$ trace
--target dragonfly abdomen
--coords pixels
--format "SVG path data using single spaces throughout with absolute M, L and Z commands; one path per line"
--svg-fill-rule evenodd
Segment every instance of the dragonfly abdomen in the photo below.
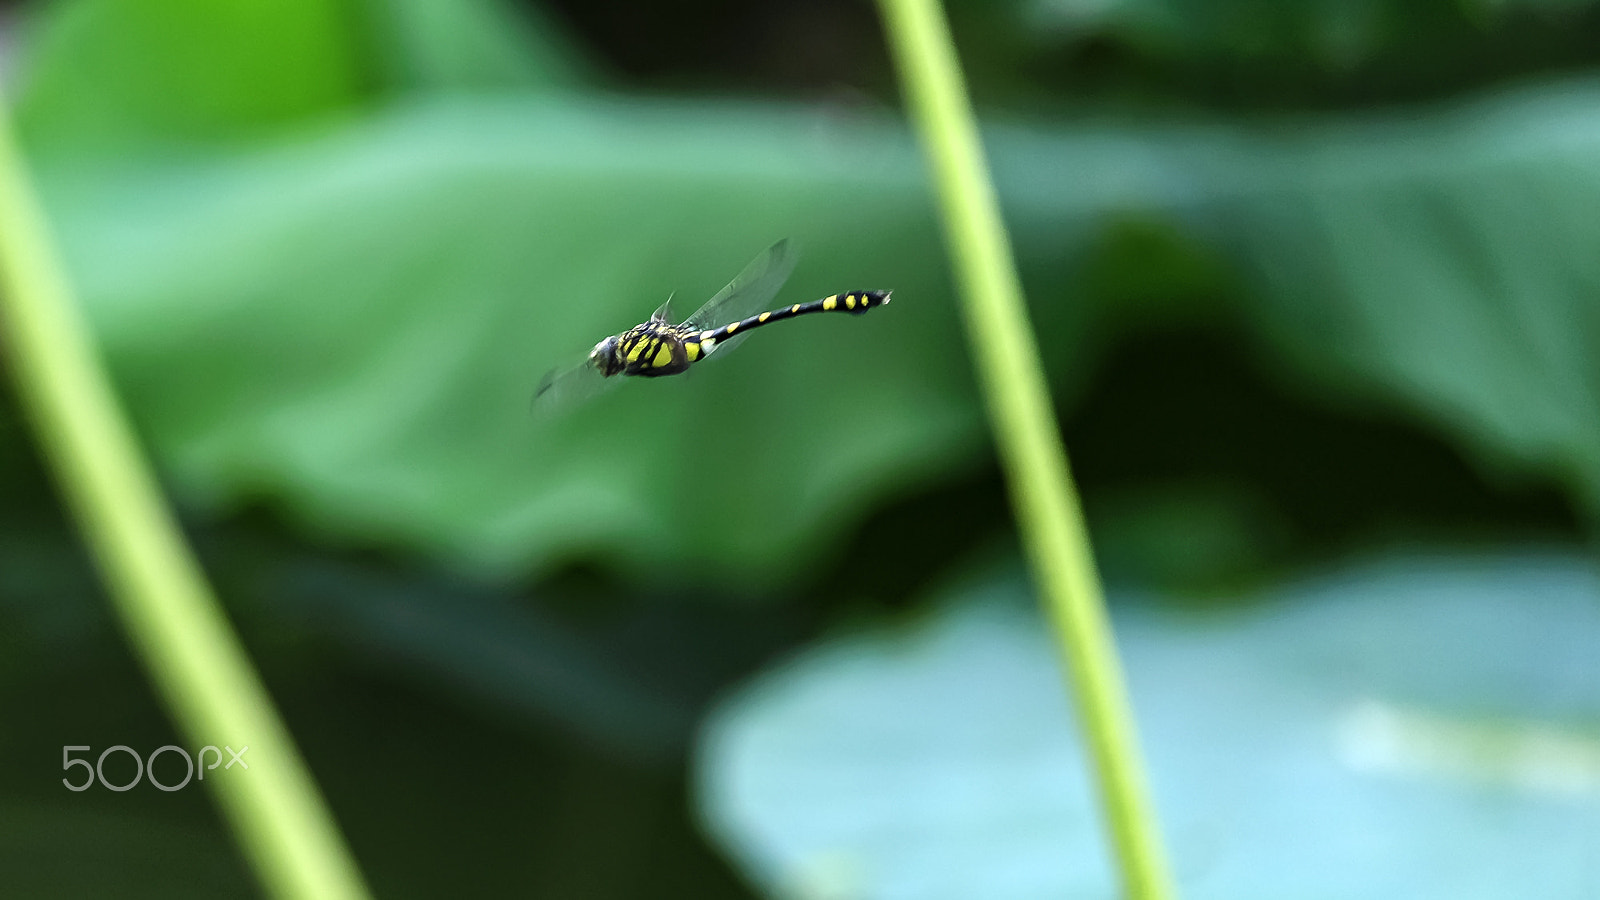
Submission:
M 691 351 L 698 350 L 691 361 L 710 354 L 718 343 L 773 322 L 811 313 L 839 311 L 859 315 L 871 308 L 887 304 L 891 296 L 891 291 L 853 291 L 802 304 L 796 304 L 761 313 L 718 328 L 684 336 Z

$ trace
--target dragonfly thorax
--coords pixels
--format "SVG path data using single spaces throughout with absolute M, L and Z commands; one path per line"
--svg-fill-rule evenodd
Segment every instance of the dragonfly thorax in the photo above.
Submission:
M 608 377 L 619 374 L 634 376 L 661 376 L 682 373 L 699 357 L 698 346 L 691 349 L 685 345 L 685 335 L 677 328 L 662 322 L 650 321 L 600 342 L 591 353 L 591 363 Z

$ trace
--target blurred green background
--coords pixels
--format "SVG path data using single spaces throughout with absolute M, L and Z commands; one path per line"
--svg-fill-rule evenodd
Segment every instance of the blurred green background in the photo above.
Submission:
M 906 125 L 873 7 L 862 2 L 522 3 L 487 0 L 68 0 L 3 6 L 0 67 L 63 253 L 121 394 L 215 582 L 379 897 L 1027 897 L 1110 890 L 1104 871 L 1053 881 L 1053 863 L 1104 855 L 1082 791 L 1037 815 L 1091 823 L 1028 856 L 1033 828 L 988 813 L 1029 792 L 983 773 L 1012 766 L 982 746 L 910 788 L 888 783 L 945 734 L 916 717 L 952 696 L 939 685 L 995 683 L 977 702 L 1000 728 L 1042 722 L 1050 747 L 1070 748 L 1066 701 L 997 661 L 1040 658 L 1002 487 L 978 403 L 924 168 Z M 1181 882 L 1193 896 L 1465 896 L 1455 865 L 1264 827 L 1259 797 L 1283 789 L 1348 837 L 1381 820 L 1419 847 L 1466 847 L 1539 896 L 1600 896 L 1600 871 L 1561 841 L 1600 834 L 1600 644 L 1590 550 L 1600 497 L 1600 6 L 1581 0 L 1326 0 L 1289 6 L 1244 0 L 961 0 L 950 7 L 1103 571 L 1127 637 L 1131 677 Z M 7 386 L 0 396 L 0 871 L 12 896 L 225 896 L 256 888 L 204 792 L 64 790 L 59 747 L 180 744 L 122 638 Z M 690 377 L 633 384 L 553 420 L 528 413 L 540 375 L 642 318 L 672 291 L 687 310 L 785 235 L 806 248 L 783 302 L 859 288 L 894 288 L 895 305 L 861 319 L 810 317 L 769 331 Z M 1323 757 L 1283 736 L 1351 723 L 1396 739 L 1404 766 L 1198 796 L 1183 786 Z M 783 760 L 771 754 L 849 728 L 773 686 L 804 675 L 886 704 L 861 722 L 905 721 L 905 732 Z M 1203 761 L 1174 757 L 1252 706 L 1228 685 L 1289 683 L 1307 665 L 1325 705 L 1240 717 L 1260 728 Z M 968 838 L 959 889 L 894 880 L 932 847 L 898 790 L 944 799 L 942 827 Z M 931 628 L 978 642 L 886 675 L 850 655 Z M 848 769 L 821 825 L 772 785 L 816 763 Z M 1527 735 L 1555 735 L 1572 788 L 1542 793 L 1519 748 Z M 967 594 L 1010 596 L 1004 628 L 948 606 Z M 1416 683 L 1360 656 L 1387 633 L 1411 667 Z M 1039 880 L 1008 881 L 988 845 L 1021 854 Z M 1424 614 L 1382 572 L 1446 598 Z M 878 838 L 856 841 L 839 824 L 871 820 Z M 1197 838 L 1187 820 L 1237 822 Z M 1417 783 L 1466 807 L 1416 800 Z M 1435 641 L 1460 665 L 1428 665 Z

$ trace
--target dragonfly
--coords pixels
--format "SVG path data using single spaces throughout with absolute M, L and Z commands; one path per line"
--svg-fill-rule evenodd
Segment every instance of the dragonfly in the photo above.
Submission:
M 628 377 L 660 377 L 680 374 L 716 353 L 726 353 L 745 339 L 753 330 L 778 321 L 818 312 L 844 312 L 857 315 L 890 302 L 891 290 L 857 290 L 778 308 L 768 308 L 792 272 L 798 256 L 789 239 L 776 242 L 756 258 L 727 285 L 689 317 L 674 324 L 670 298 L 643 323 L 599 341 L 581 362 L 546 373 L 538 387 L 534 398 L 537 406 L 565 405 L 585 399 Z

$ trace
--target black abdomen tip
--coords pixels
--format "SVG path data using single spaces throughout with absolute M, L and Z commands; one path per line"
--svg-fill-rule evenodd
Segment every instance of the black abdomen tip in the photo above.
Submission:
M 836 300 L 836 305 L 825 306 L 826 309 L 839 309 L 856 314 L 861 314 L 872 308 L 889 303 L 891 291 L 851 291 L 829 299 Z

